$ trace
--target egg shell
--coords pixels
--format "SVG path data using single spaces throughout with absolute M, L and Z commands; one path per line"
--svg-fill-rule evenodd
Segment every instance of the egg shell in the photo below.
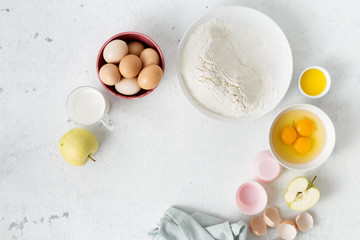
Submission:
M 126 78 L 133 78 L 137 76 L 141 70 L 142 68 L 142 62 L 139 57 L 133 54 L 131 54 L 126 56 L 120 61 L 119 68 L 121 75 L 125 77 Z
M 156 64 L 154 65 L 159 65 L 160 63 L 160 59 L 159 55 L 154 49 L 150 48 L 147 48 L 141 52 L 140 57 L 140 58 L 142 62 L 144 67 L 149 65 Z
M 128 50 L 129 48 L 128 54 L 133 54 L 137 56 L 140 56 L 141 53 L 144 49 L 144 47 L 142 43 L 136 41 L 128 43 Z
M 119 70 L 117 66 L 113 64 L 106 64 L 102 66 L 99 72 L 99 75 L 102 82 L 107 85 L 112 86 L 119 82 L 121 78 L 121 76 Z
M 119 63 L 122 58 L 128 54 L 128 47 L 125 41 L 117 39 L 112 41 L 107 44 L 103 51 L 103 56 L 104 60 L 108 63 Z
M 249 225 L 250 229 L 253 233 L 254 235 L 259 236 L 263 236 L 267 234 L 267 227 L 262 216 L 254 216 L 250 221 Z
M 162 77 L 162 75 L 163 73 L 161 68 L 157 65 L 153 65 L 155 64 L 151 65 L 150 65 L 143 68 L 139 74 L 138 78 L 138 82 L 139 86 L 143 89 L 148 90 L 155 88 L 159 83 Z
M 115 85 L 115 89 L 120 93 L 124 95 L 133 95 L 139 92 L 141 89 L 137 82 L 137 78 L 122 78 L 121 81 L 116 84 Z
M 313 225 L 313 218 L 311 214 L 307 212 L 302 212 L 295 217 L 295 221 L 296 225 L 300 231 L 305 232 L 306 232 L 312 229 Z
M 277 230 L 280 237 L 285 240 L 291 240 L 296 238 L 297 232 L 295 223 L 291 220 L 285 220 L 281 222 L 278 227 Z
M 279 210 L 275 207 L 270 207 L 266 208 L 263 214 L 263 217 L 265 222 L 267 226 L 272 227 L 276 227 L 280 224 L 281 220 L 280 213 L 279 215 Z

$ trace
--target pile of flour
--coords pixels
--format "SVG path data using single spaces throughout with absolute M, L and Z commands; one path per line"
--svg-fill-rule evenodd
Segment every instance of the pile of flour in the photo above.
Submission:
M 213 19 L 199 26 L 189 37 L 182 53 L 180 67 L 181 74 L 192 96 L 204 107 L 213 112 L 226 116 L 237 118 L 243 116 L 254 114 L 262 110 L 271 103 L 274 97 L 274 89 L 273 91 L 274 80 L 269 70 L 271 62 L 268 60 L 273 58 L 274 51 L 274 47 L 271 41 L 259 29 L 247 26 L 235 26 L 225 22 L 220 19 Z

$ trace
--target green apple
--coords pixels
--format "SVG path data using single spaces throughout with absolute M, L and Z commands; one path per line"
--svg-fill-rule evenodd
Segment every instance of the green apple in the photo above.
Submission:
M 298 177 L 291 181 L 288 186 L 284 197 L 286 202 L 290 209 L 294 210 L 295 211 L 304 211 L 310 208 L 316 204 L 320 198 L 320 193 L 313 183 L 316 178 L 316 175 L 315 178 L 311 181 L 304 177 Z
M 74 128 L 66 133 L 59 141 L 59 146 L 60 152 L 64 159 L 70 164 L 76 166 L 82 166 L 86 164 L 89 158 L 95 161 L 91 156 L 98 150 L 99 143 L 95 135 L 87 130 L 78 128 Z

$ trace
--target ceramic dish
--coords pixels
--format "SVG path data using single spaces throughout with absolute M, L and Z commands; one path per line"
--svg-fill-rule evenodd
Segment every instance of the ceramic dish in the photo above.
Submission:
M 106 62 L 103 57 L 103 51 L 106 45 L 113 40 L 118 39 L 122 40 L 128 43 L 132 41 L 137 41 L 143 44 L 145 48 L 152 48 L 156 50 L 160 57 L 160 66 L 164 74 L 165 68 L 165 64 L 164 57 L 158 45 L 149 37 L 141 33 L 135 32 L 123 32 L 113 36 L 104 43 L 99 52 L 97 58 L 96 64 L 96 68 L 100 83 L 102 84 L 105 89 L 113 95 L 120 98 L 127 99 L 134 99 L 143 97 L 151 93 L 156 87 L 152 89 L 148 90 L 141 89 L 137 94 L 133 95 L 124 95 L 120 93 L 116 90 L 114 86 L 109 86 L 103 83 L 100 79 L 99 73 L 100 69 Z
M 239 6 L 230 6 L 228 7 L 219 8 L 206 14 L 191 25 L 185 33 L 180 43 L 177 54 L 177 72 L 181 88 L 185 96 L 196 109 L 207 116 L 216 120 L 227 122 L 240 122 L 246 120 L 250 121 L 258 118 L 273 110 L 280 102 L 286 93 L 290 84 L 293 70 L 293 61 L 290 46 L 286 37 L 280 28 L 272 19 L 260 12 L 253 9 Z M 181 75 L 180 68 L 181 70 L 182 53 L 190 35 L 202 24 L 214 18 L 219 18 L 239 26 L 252 26 L 262 31 L 274 45 L 274 59 L 271 59 L 271 71 L 275 80 L 274 85 L 275 98 L 273 100 L 265 109 L 255 114 L 237 118 L 224 116 L 213 112 L 200 105 L 192 96 L 184 80 Z
M 326 113 L 319 108 L 309 104 L 298 104 L 286 108 L 277 115 L 273 121 L 269 131 L 269 145 L 271 152 L 278 161 L 282 165 L 287 168 L 292 170 L 296 170 L 305 171 L 313 169 L 319 166 L 325 162 L 329 157 L 334 149 L 336 136 L 335 135 L 335 130 L 333 124 L 331 120 Z M 311 112 L 319 118 L 323 124 L 325 129 L 326 134 L 326 138 L 324 146 L 322 150 L 314 159 L 309 162 L 301 164 L 297 164 L 291 163 L 287 161 L 278 154 L 273 144 L 273 132 L 274 126 L 278 119 L 286 113 L 293 110 L 303 110 Z

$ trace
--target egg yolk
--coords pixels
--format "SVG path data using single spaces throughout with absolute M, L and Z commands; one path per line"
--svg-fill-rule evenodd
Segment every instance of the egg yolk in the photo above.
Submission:
M 301 75 L 300 83 L 301 89 L 307 94 L 311 96 L 316 96 L 320 94 L 325 90 L 327 83 L 326 77 L 324 73 L 321 70 L 312 68 L 304 72 L 302 76 Z
M 304 154 L 308 153 L 311 149 L 312 145 L 310 138 L 306 137 L 301 137 L 297 139 L 293 145 L 296 152 L 301 153 L 299 154 Z
M 311 120 L 307 119 L 305 119 L 298 121 L 296 124 L 296 131 L 302 136 L 310 136 L 312 133 L 314 129 L 314 124 Z
M 281 131 L 281 140 L 286 144 L 290 144 L 294 143 L 297 138 L 297 134 L 295 129 L 294 128 L 290 126 L 285 126 Z

